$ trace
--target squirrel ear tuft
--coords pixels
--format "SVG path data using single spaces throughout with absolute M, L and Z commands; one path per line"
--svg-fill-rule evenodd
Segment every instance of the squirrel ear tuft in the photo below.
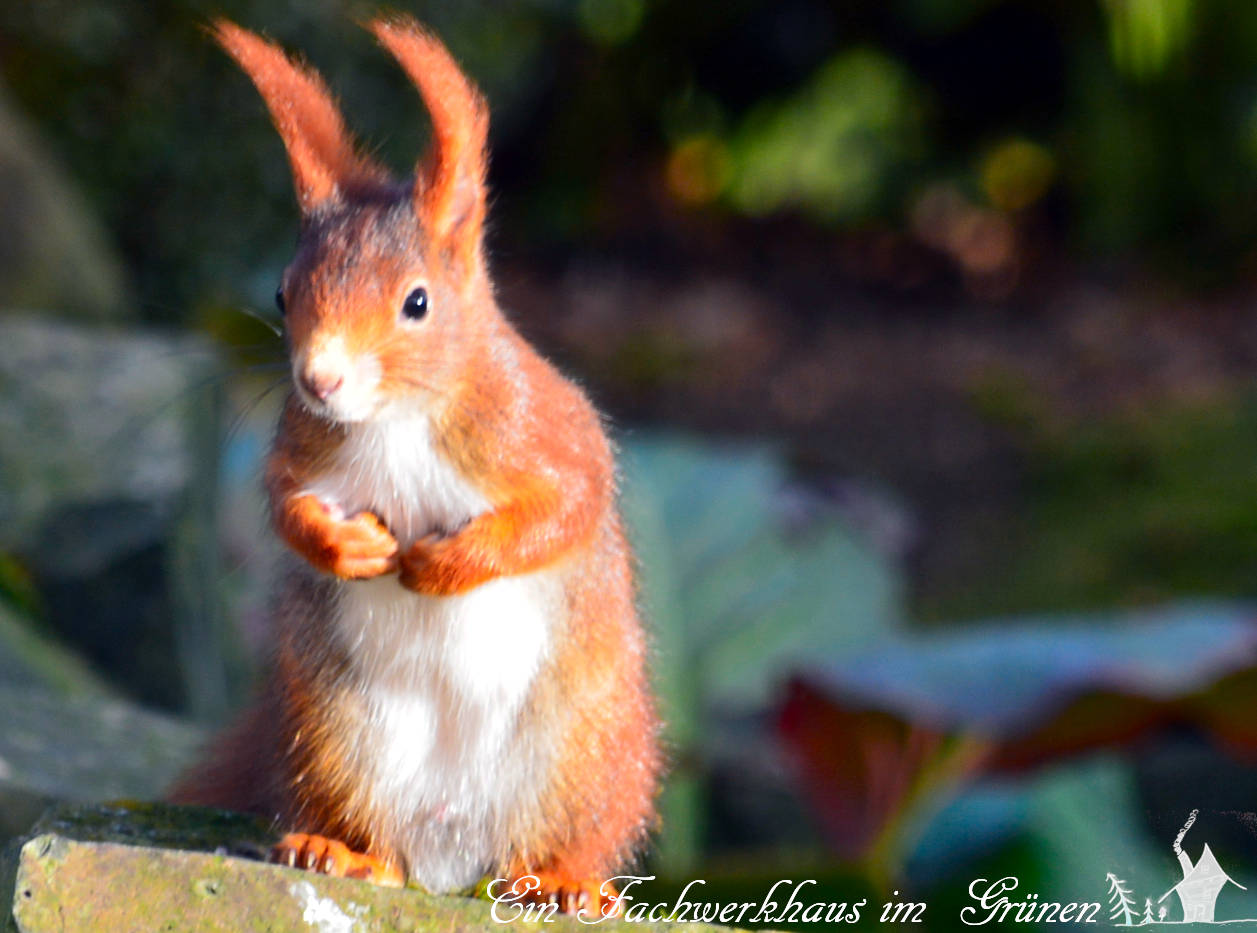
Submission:
M 417 22 L 404 16 L 372 21 L 368 27 L 400 64 L 420 93 L 432 119 L 432 140 L 427 154 L 418 166 L 415 188 L 416 209 L 440 248 L 466 261 L 473 260 L 479 248 L 485 212 L 485 187 L 488 110 L 485 100 L 440 41 Z
M 275 126 L 282 138 L 288 154 L 298 201 L 303 215 L 308 215 L 322 205 L 357 190 L 376 188 L 389 183 L 384 169 L 358 153 L 337 106 L 321 77 L 311 68 L 295 62 L 278 46 L 224 19 L 215 19 L 210 26 L 211 35 L 235 60 L 251 79 L 266 103 Z

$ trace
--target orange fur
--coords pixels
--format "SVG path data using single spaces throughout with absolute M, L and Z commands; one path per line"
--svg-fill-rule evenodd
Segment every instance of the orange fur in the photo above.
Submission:
M 629 549 L 615 508 L 615 463 L 598 415 L 580 390 L 557 373 L 510 327 L 496 305 L 482 255 L 487 110 L 481 97 L 437 39 L 409 20 L 390 18 L 369 26 L 416 84 L 431 114 L 434 139 L 411 187 L 390 187 L 382 170 L 358 156 L 322 80 L 268 43 L 223 20 L 214 35 L 255 81 L 287 146 L 304 223 L 297 254 L 285 275 L 286 329 L 298 389 L 286 405 L 265 474 L 276 530 L 294 552 L 323 574 L 294 571 L 277 597 L 275 660 L 263 697 L 174 790 L 176 800 L 261 811 L 292 832 L 275 850 L 279 860 L 386 883 L 415 856 L 415 830 L 442 813 L 405 809 L 411 791 L 370 770 L 370 762 L 406 760 L 406 748 L 381 756 L 380 698 L 416 696 L 439 711 L 441 683 L 406 683 L 388 659 L 407 654 L 410 620 L 357 619 L 354 638 L 345 638 L 339 600 L 372 584 L 338 582 L 395 575 L 404 588 L 382 590 L 387 607 L 456 605 L 496 581 L 544 579 L 562 588 L 545 621 L 544 646 L 507 733 L 528 782 L 496 816 L 484 870 L 514 879 L 534 874 L 542 881 L 535 900 L 555 899 L 567 912 L 599 899 L 600 884 L 639 852 L 651 827 L 660 760 L 657 722 L 646 673 L 644 633 L 636 615 Z M 406 296 L 421 286 L 433 311 L 418 321 L 398 316 Z M 298 388 L 311 371 L 335 389 L 316 399 Z M 463 677 L 489 677 L 474 665 L 457 671 Z M 406 495 L 431 496 L 433 501 L 397 501 Z
M 405 878 L 397 864 L 375 856 L 353 851 L 341 842 L 320 836 L 300 833 L 288 833 L 276 845 L 273 854 L 274 861 L 294 867 L 315 870 L 328 875 L 366 880 L 382 886 L 399 887 L 404 886 Z
M 541 872 L 570 880 L 603 879 L 631 859 L 653 827 L 653 795 L 660 762 L 653 706 L 644 678 L 645 643 L 633 609 L 627 545 L 616 519 L 605 522 L 584 552 L 586 564 L 569 589 L 573 618 L 584 623 L 571 627 L 537 692 L 533 715 L 560 718 L 553 727 L 570 736 L 556 762 L 554 778 L 543 798 L 542 809 L 553 817 L 526 827 L 514 855 L 513 876 Z
M 389 178 L 382 168 L 357 153 L 337 108 L 323 81 L 315 72 L 294 62 L 278 47 L 224 19 L 217 19 L 212 25 L 212 35 L 251 78 L 267 104 L 276 127 L 285 143 L 302 209 L 307 212 L 338 195 L 387 184 Z
M 472 260 L 471 251 L 478 246 L 484 214 L 485 195 L 484 184 L 488 121 L 487 105 L 437 38 L 409 18 L 401 17 L 369 24 L 379 41 L 399 62 L 421 94 L 432 120 L 433 144 L 417 174 L 416 200 L 440 241 L 458 233 L 454 248 L 464 262 Z

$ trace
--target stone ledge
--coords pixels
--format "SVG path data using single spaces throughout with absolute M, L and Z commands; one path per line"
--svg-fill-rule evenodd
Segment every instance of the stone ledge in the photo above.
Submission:
M 494 921 L 488 901 L 463 897 L 436 897 L 414 889 L 386 889 L 354 880 L 316 875 L 228 853 L 258 852 L 262 824 L 236 815 L 152 805 L 123 805 L 97 808 L 67 808 L 45 817 L 16 853 L 16 874 L 13 883 L 12 913 L 7 928 L 29 933 L 72 931 L 264 931 L 280 933 L 464 933 L 518 929 L 566 933 L 590 927 L 571 918 L 558 917 L 548 924 Z M 603 930 L 706 933 L 728 929 L 695 923 L 661 924 L 606 922 L 595 925 Z M 171 847 L 196 843 L 216 852 Z

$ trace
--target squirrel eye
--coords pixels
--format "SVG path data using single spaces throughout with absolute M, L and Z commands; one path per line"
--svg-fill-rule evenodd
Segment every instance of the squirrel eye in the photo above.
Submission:
M 406 297 L 402 306 L 402 315 L 409 320 L 418 320 L 423 318 L 429 310 L 429 303 L 427 291 L 422 286 L 412 290 Z
M 285 299 L 282 286 L 275 291 L 275 302 L 279 312 L 283 317 L 286 313 Z

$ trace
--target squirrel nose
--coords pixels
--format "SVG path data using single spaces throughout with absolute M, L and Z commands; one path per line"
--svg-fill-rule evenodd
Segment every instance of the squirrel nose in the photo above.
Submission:
M 344 381 L 343 375 L 339 373 L 306 369 L 300 376 L 301 383 L 305 390 L 323 402 L 341 387 Z

